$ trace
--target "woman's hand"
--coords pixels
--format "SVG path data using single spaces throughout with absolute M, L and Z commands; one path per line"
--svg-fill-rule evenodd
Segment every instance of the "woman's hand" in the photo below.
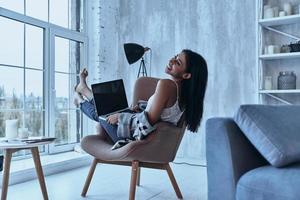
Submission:
M 117 113 L 112 115 L 111 115 L 106 118 L 106 121 L 110 124 L 114 125 L 117 124 L 119 116 L 119 113 Z
M 131 110 L 135 112 L 140 112 L 140 109 L 138 105 L 134 105 L 136 106 L 131 106 L 130 109 Z

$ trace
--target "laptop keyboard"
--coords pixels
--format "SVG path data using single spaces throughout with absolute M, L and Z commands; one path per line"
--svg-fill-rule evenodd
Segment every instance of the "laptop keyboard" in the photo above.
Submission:
M 136 112 L 128 108 L 128 109 L 123 110 L 123 111 L 117 113 L 125 113 L 123 112 L 128 113 L 133 113 L 131 114 L 135 113 L 136 113 Z M 99 118 L 103 120 L 106 120 L 107 117 L 113 114 L 108 114 L 106 115 L 101 115 Z

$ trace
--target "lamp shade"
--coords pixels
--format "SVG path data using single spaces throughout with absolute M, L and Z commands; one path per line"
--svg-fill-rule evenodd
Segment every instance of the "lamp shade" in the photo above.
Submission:
M 145 52 L 145 48 L 142 46 L 138 44 L 134 43 L 125 43 L 124 45 L 124 49 L 127 60 L 129 64 L 132 64 L 139 60 L 143 56 Z

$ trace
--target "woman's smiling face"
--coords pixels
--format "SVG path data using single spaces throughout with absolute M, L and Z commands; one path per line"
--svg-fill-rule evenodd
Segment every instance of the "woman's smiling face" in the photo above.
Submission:
M 165 69 L 165 73 L 166 73 L 172 76 L 173 78 L 178 79 L 183 79 L 184 74 L 188 74 L 186 72 L 187 67 L 187 63 L 185 54 L 182 51 L 181 53 L 177 55 L 170 59 L 169 63 L 168 64 Z

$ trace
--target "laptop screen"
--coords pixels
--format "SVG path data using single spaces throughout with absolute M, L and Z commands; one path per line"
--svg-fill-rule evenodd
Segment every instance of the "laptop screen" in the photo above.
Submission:
M 128 104 L 124 87 L 123 80 L 119 79 L 121 80 L 117 80 L 100 83 L 91 85 L 95 104 L 98 116 L 104 115 L 120 110 L 127 108 L 128 108 Z

